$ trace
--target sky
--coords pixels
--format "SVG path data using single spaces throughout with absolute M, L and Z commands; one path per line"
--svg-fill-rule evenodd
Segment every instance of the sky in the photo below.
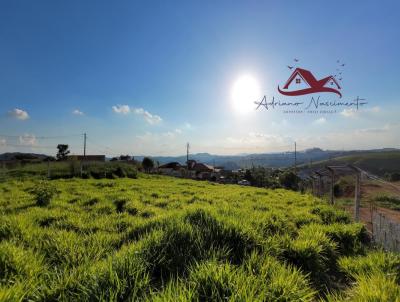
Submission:
M 400 5 L 398 1 L 259 1 L 41 1 L 4 0 L 0 2 L 0 153 L 16 151 L 55 154 L 57 143 L 68 144 L 72 154 L 81 154 L 83 150 L 83 133 L 87 133 L 87 149 L 89 154 L 104 154 L 114 156 L 122 154 L 145 155 L 181 155 L 186 153 L 186 142 L 190 143 L 192 153 L 232 154 L 278 152 L 293 149 L 296 141 L 298 150 L 316 147 L 342 150 L 399 147 L 400 133 L 398 80 L 400 67 Z M 296 67 L 308 70 L 318 79 L 336 74 L 342 96 L 324 92 L 292 97 L 278 93 Z M 308 104 L 312 97 L 332 101 L 351 101 L 359 97 L 368 103 L 357 109 L 353 106 L 330 106 L 331 112 L 285 112 L 284 107 L 272 109 L 257 105 L 265 95 L 267 100 L 298 101 Z

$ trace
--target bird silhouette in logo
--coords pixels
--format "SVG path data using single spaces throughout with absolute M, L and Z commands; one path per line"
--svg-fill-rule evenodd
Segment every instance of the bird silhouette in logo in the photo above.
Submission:
M 288 66 L 290 65 L 287 66 L 290 70 L 294 68 L 293 66 Z
M 346 64 L 341 64 L 342 67 L 346 66 L 344 65 Z
M 295 58 L 294 61 L 296 62 L 300 61 L 299 60 Z

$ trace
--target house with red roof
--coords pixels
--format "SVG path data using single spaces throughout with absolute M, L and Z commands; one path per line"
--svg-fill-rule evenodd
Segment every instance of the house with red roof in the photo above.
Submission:
M 317 80 L 311 72 L 307 70 L 300 68 L 296 68 L 286 82 L 282 89 L 278 86 L 278 90 L 281 94 L 291 96 L 295 96 L 323 92 L 329 92 L 337 94 L 341 97 L 342 96 L 340 92 L 341 87 L 334 77 L 331 75 L 320 80 Z

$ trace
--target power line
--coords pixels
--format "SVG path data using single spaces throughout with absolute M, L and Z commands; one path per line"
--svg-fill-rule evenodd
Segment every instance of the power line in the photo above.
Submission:
M 0 134 L 0 137 L 11 138 L 21 138 L 29 136 L 35 137 L 33 138 L 38 139 L 57 139 L 75 137 L 80 137 L 84 134 L 76 134 L 60 136 L 38 136 L 26 134 L 20 135 L 8 135 Z
M 33 145 L 27 145 L 11 144 L 7 144 L 2 146 L 3 147 L 17 147 L 30 148 L 43 149 L 41 148 L 46 149 L 56 149 L 56 146 L 49 146 Z

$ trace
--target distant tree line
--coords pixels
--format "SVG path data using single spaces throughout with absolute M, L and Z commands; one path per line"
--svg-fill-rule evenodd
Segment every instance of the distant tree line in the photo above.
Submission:
M 273 188 L 283 188 L 296 191 L 302 189 L 303 185 L 301 178 L 297 176 L 295 172 L 289 169 L 284 170 L 278 169 L 273 169 L 261 167 L 255 167 L 246 170 L 243 178 L 250 182 L 252 186 L 260 187 Z

